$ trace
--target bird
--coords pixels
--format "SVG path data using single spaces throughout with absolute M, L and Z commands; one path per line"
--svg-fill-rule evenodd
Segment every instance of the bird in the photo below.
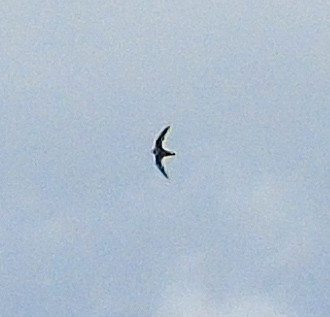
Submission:
M 168 156 L 173 156 L 177 154 L 175 153 L 167 150 L 163 148 L 163 143 L 166 134 L 170 128 L 170 126 L 165 127 L 158 137 L 155 142 L 154 148 L 153 148 L 152 152 L 155 156 L 155 161 L 156 165 L 165 177 L 168 179 L 168 176 L 163 165 L 162 164 L 162 159 Z

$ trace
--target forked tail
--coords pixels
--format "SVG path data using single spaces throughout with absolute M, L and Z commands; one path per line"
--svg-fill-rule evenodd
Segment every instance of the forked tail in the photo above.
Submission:
M 166 156 L 172 156 L 176 155 L 176 153 L 167 151 L 165 155 Z

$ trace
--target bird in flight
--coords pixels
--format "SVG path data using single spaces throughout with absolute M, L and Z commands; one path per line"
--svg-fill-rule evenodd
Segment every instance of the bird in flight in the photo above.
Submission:
M 155 162 L 157 166 L 162 173 L 167 179 L 168 177 L 168 176 L 163 165 L 162 164 L 162 159 L 165 157 L 170 156 L 174 156 L 175 154 L 176 153 L 164 149 L 162 145 L 166 134 L 170 128 L 170 126 L 167 126 L 161 133 L 155 142 L 155 147 L 154 145 L 153 153 L 155 156 Z

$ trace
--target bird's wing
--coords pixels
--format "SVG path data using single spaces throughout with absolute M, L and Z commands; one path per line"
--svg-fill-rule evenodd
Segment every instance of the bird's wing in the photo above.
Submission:
M 167 179 L 168 177 L 168 176 L 165 170 L 163 165 L 162 165 L 160 156 L 155 156 L 155 161 L 157 166 L 162 173 Z
M 156 141 L 155 145 L 156 145 L 157 148 L 162 148 L 162 143 L 168 130 L 170 129 L 170 126 L 167 126 L 161 133 Z

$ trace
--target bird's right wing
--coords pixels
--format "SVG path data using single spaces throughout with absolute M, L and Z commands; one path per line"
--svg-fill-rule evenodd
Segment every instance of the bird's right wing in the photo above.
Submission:
M 157 139 L 155 145 L 157 146 L 155 147 L 162 148 L 162 143 L 168 130 L 170 129 L 170 126 L 167 126 L 161 133 Z

